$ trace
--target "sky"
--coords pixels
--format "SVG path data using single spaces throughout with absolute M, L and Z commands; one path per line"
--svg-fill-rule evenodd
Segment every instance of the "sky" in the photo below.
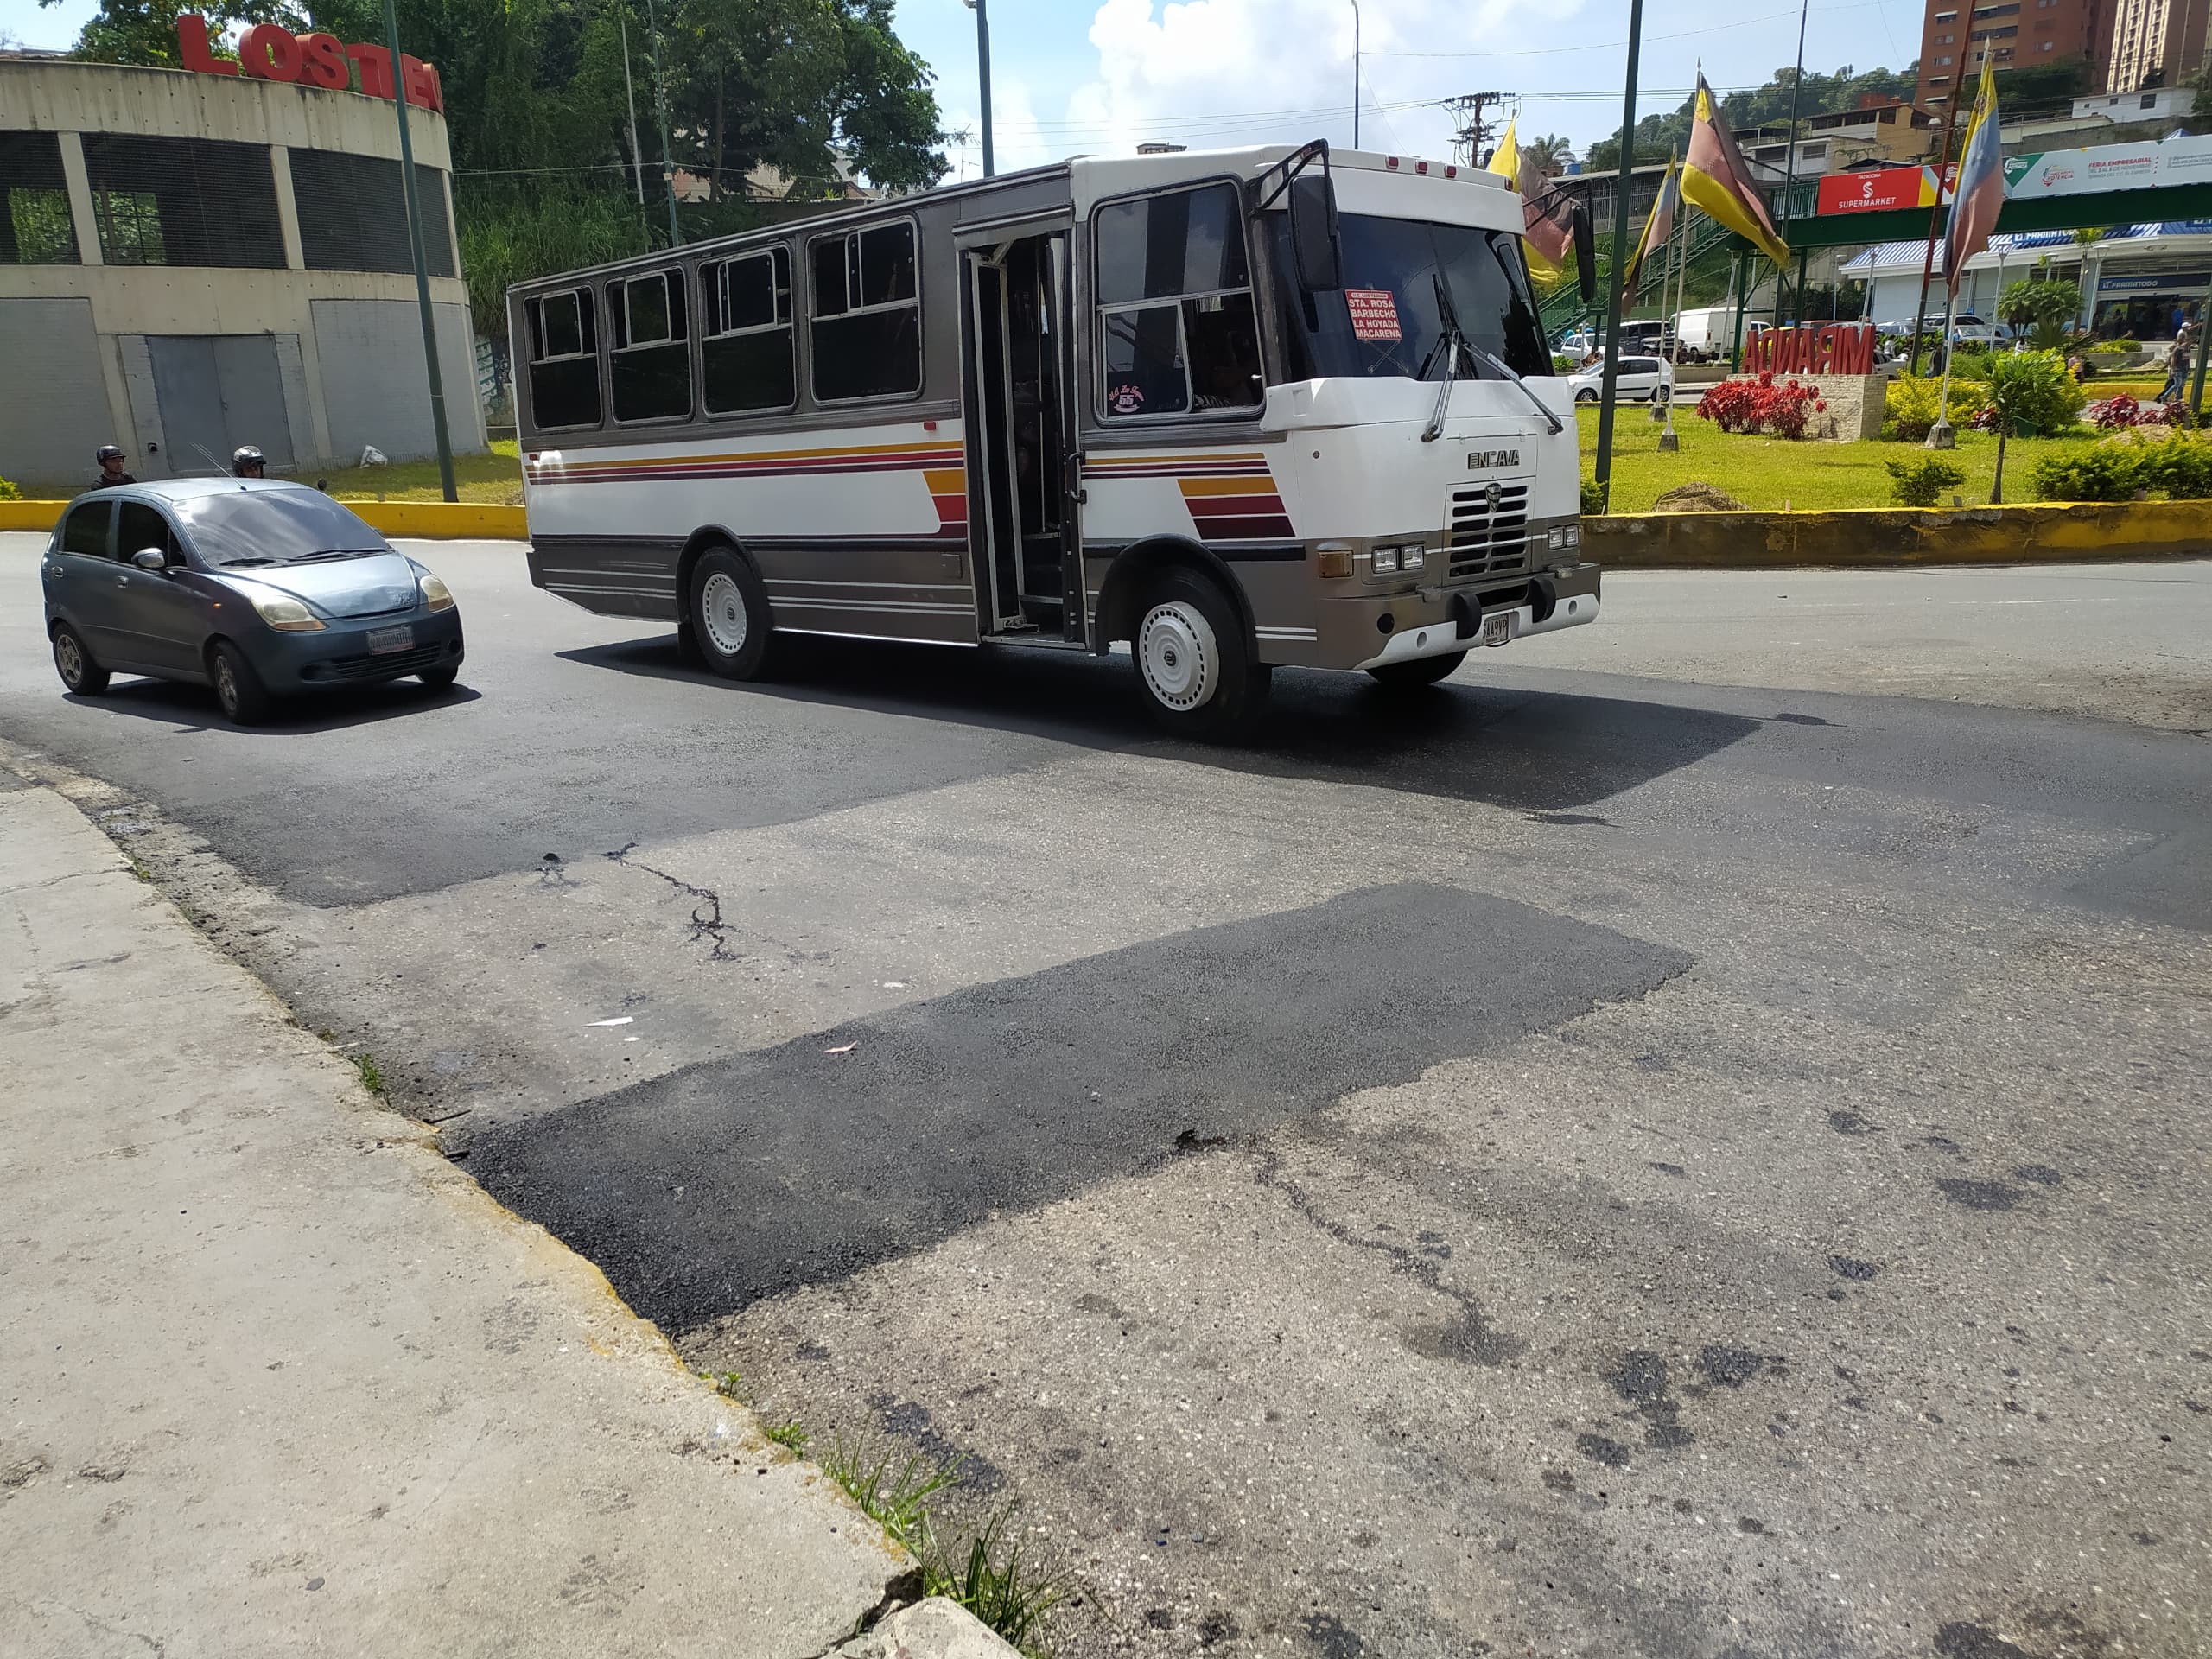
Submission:
M 1122 153 L 1146 139 L 1209 146 L 1353 137 L 1353 0 L 989 0 L 996 163 L 1001 172 L 1082 153 Z M 1453 119 L 1436 101 L 1464 92 L 1500 92 L 1527 135 L 1563 134 L 1580 149 L 1619 127 L 1628 8 L 1625 0 L 1548 0 L 1540 30 L 1531 5 L 1501 0 L 1360 0 L 1359 136 L 1363 148 L 1440 159 L 1450 154 Z M 1783 0 L 1746 0 L 1744 14 L 1700 0 L 1653 0 L 1644 9 L 1638 115 L 1679 107 L 1700 63 L 1717 91 L 1757 86 L 1796 60 L 1798 10 Z M 957 177 L 976 175 L 981 165 L 975 13 L 959 0 L 897 0 L 898 32 L 934 68 L 945 130 L 970 136 L 947 149 Z M 1807 15 L 1808 69 L 1900 67 L 1916 54 L 1923 9 L 1917 0 L 1814 0 Z M 30 47 L 67 47 L 94 8 L 92 0 L 0 0 L 0 33 Z

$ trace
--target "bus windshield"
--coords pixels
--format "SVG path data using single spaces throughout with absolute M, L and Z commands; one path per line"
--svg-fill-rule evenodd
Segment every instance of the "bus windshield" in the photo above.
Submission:
M 1439 302 L 1440 276 L 1467 343 L 1527 376 L 1553 372 L 1516 236 L 1510 232 L 1345 213 L 1341 215 L 1343 290 L 1305 295 L 1291 276 L 1283 276 L 1283 331 L 1291 357 L 1292 378 L 1440 377 L 1445 321 Z M 1268 214 L 1278 272 L 1294 270 L 1287 213 Z M 1478 358 L 1464 359 L 1456 370 L 1461 377 L 1500 378 L 1495 367 Z

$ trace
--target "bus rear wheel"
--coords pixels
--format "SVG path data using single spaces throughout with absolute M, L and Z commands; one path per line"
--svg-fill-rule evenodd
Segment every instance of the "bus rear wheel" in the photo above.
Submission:
M 751 565 L 729 547 L 714 547 L 700 556 L 691 573 L 686 624 L 705 666 L 721 677 L 741 680 L 757 678 L 766 668 L 772 627 L 765 588 Z
M 1195 736 L 1220 738 L 1247 728 L 1264 707 L 1271 688 L 1271 668 L 1253 661 L 1243 627 L 1227 595 L 1211 580 L 1189 571 L 1171 570 L 1155 581 L 1147 596 L 1131 641 L 1139 680 L 1155 720 L 1166 730 Z

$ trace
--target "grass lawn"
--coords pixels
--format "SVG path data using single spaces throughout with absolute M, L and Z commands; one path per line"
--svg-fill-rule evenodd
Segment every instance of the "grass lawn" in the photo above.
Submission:
M 340 499 L 403 501 L 435 501 L 443 499 L 435 458 L 372 467 L 349 467 L 327 474 L 329 494 Z M 520 505 L 522 486 L 517 442 L 512 440 L 494 441 L 488 453 L 454 455 L 454 468 L 458 498 L 463 502 L 493 505 Z
M 1643 512 L 1663 491 L 1693 481 L 1711 484 L 1753 509 L 1874 507 L 1895 505 L 1885 461 L 1918 458 L 1929 453 L 1916 443 L 1875 442 L 1846 443 L 1803 442 L 1726 434 L 1685 407 L 1675 411 L 1679 452 L 1662 455 L 1656 448 L 1660 429 L 1640 404 L 1620 411 L 1615 424 L 1612 511 Z M 1997 441 L 1992 435 L 1961 430 L 1952 460 L 1967 476 L 1955 492 L 1970 505 L 1987 503 L 1993 479 Z M 2035 461 L 2047 454 L 2089 448 L 2095 437 L 2013 440 L 2006 448 L 2005 499 L 2015 503 L 2034 500 L 2029 473 Z M 1578 410 L 1585 476 L 1590 474 L 1595 451 L 1598 411 Z

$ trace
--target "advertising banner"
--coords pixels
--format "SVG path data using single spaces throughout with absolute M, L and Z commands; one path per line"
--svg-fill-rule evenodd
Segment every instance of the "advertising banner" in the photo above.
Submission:
M 2212 136 L 2177 136 L 2165 140 L 2019 155 L 2003 162 L 2009 199 L 2035 199 L 2161 186 L 2212 181 Z
M 1895 168 L 1867 172 L 1848 172 L 1827 175 L 1819 180 L 1816 213 L 1821 215 L 1933 207 L 1937 198 L 1935 169 L 1926 166 L 1915 168 Z

